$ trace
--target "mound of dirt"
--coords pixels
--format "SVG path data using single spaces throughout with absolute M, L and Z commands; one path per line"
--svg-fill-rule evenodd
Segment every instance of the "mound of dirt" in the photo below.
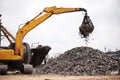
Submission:
M 50 74 L 67 75 L 72 75 L 76 76 L 83 75 L 108 75 L 117 74 L 119 73 L 115 71 L 119 71 L 120 66 L 119 63 L 119 59 L 116 59 L 111 57 L 107 55 L 103 52 L 99 50 L 88 47 L 77 47 L 75 48 L 74 48 L 65 52 L 65 53 L 60 55 L 59 57 L 52 59 L 49 60 L 46 65 L 41 65 L 36 67 L 35 69 L 35 73 L 42 74 Z

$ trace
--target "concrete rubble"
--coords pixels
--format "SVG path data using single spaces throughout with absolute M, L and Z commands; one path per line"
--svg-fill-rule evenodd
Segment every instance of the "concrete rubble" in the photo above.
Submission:
M 119 59 L 115 58 L 113 58 L 107 55 L 103 52 L 97 49 L 95 49 L 88 47 L 77 47 L 75 48 L 74 48 L 65 52 L 66 53 L 62 54 L 58 57 L 53 59 L 53 58 L 48 61 L 45 65 L 40 65 L 36 67 L 34 73 L 39 74 L 50 74 L 67 75 L 79 76 L 82 75 L 118 75 L 119 73 L 120 66 Z

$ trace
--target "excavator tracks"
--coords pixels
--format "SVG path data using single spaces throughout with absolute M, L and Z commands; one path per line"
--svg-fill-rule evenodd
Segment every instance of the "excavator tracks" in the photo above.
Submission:
M 22 66 L 21 73 L 28 74 L 32 74 L 33 72 L 33 66 L 29 64 L 25 64 Z
M 34 69 L 33 70 L 33 66 L 29 64 L 23 64 L 19 69 L 9 68 L 8 65 L 0 65 L 0 75 L 6 75 L 8 73 L 6 72 L 12 71 L 16 71 L 16 70 L 24 74 L 32 74 Z
M 0 75 L 4 75 L 7 74 L 8 66 L 6 65 L 0 65 Z

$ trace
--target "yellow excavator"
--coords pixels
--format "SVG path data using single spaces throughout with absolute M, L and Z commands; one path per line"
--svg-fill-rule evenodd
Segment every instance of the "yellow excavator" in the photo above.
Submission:
M 20 28 L 19 29 L 17 33 L 15 39 L 6 29 L 2 30 L 7 32 L 2 32 L 6 34 L 7 37 L 8 35 L 15 41 L 13 42 L 12 43 L 10 39 L 9 38 L 8 36 L 8 39 L 10 42 L 10 45 L 6 47 L 0 47 L 0 74 L 7 74 L 7 71 L 12 70 L 19 70 L 23 73 L 28 74 L 32 74 L 33 70 L 33 65 L 30 64 L 31 54 L 30 49 L 28 44 L 23 42 L 23 40 L 26 34 L 34 28 L 36 27 L 50 17 L 54 14 L 56 14 L 66 13 L 73 12 L 82 11 L 86 13 L 88 12 L 83 8 L 61 8 L 63 7 L 58 8 L 55 6 L 51 6 L 53 7 L 47 7 L 43 10 L 44 11 L 40 13 L 31 20 L 29 21 L 24 25 Z M 3 28 L 1 24 L 0 25 Z

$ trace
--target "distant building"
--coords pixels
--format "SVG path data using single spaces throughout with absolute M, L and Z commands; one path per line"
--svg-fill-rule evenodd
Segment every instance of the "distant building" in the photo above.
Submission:
M 120 50 L 116 51 L 109 51 L 105 53 L 108 54 L 110 56 L 114 57 L 118 57 L 120 60 Z

